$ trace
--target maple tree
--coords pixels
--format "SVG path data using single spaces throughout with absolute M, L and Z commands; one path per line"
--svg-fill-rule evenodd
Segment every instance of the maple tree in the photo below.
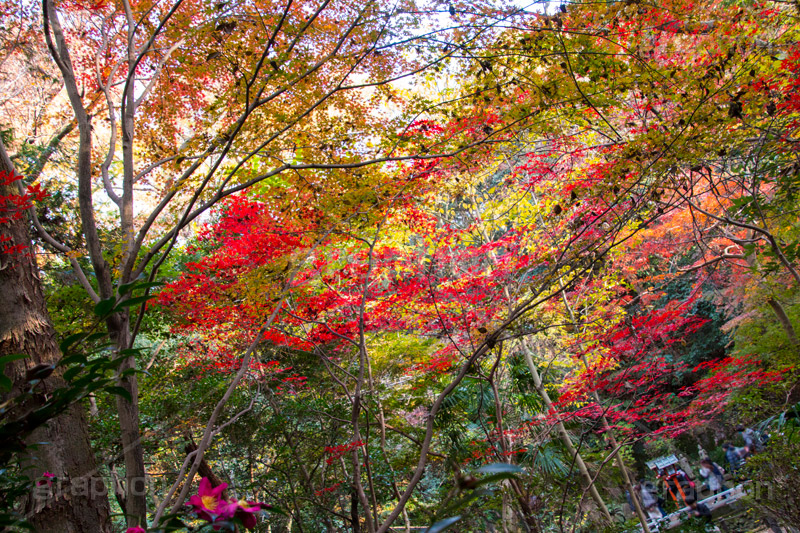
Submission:
M 148 295 L 131 297 L 132 282 L 147 272 L 151 280 L 183 229 L 221 198 L 289 171 L 304 187 L 303 196 L 317 194 L 321 183 L 343 195 L 365 191 L 358 172 L 345 172 L 381 161 L 407 159 L 408 155 L 395 156 L 393 140 L 381 140 L 381 132 L 402 129 L 403 118 L 377 117 L 364 111 L 378 102 L 403 99 L 389 83 L 435 66 L 450 55 L 439 51 L 435 39 L 416 30 L 415 6 L 388 12 L 378 3 L 356 6 L 333 4 L 211 4 L 179 2 L 173 4 L 75 3 L 59 5 L 42 2 L 43 40 L 63 82 L 72 119 L 53 138 L 53 147 L 77 130 L 75 161 L 81 239 L 93 276 L 86 276 L 72 246 L 53 237 L 30 210 L 33 223 L 43 243 L 68 257 L 74 273 L 104 319 L 120 351 L 131 348 L 142 315 L 131 324 L 130 308 L 141 304 Z M 137 376 L 126 371 L 136 364 L 131 356 L 120 369 L 120 387 L 127 392 L 117 400 L 128 488 L 145 477 L 139 426 Z M 118 209 L 119 236 L 110 241 L 100 234 L 94 192 L 97 185 Z M 146 515 L 145 496 L 131 491 L 125 501 L 129 524 L 140 523 Z M 473 18 L 469 27 L 458 32 L 468 42 L 494 14 L 485 5 L 487 14 Z M 92 122 L 104 113 L 107 127 L 103 132 L 104 153 L 96 153 Z M 148 189 L 144 203 L 154 205 L 150 213 L 139 213 L 136 186 Z M 37 177 L 53 152 L 47 149 L 35 163 Z M 376 139 L 354 149 L 347 144 L 357 135 Z M 404 54 L 397 43 L 418 45 L 416 58 Z M 196 471 L 207 443 L 197 452 L 190 476 Z M 323 204 L 331 202 L 332 194 L 321 199 Z M 310 53 L 319 59 L 308 62 Z
M 446 519 L 419 495 L 432 468 L 456 480 L 444 503 L 476 486 L 464 470 L 491 460 L 516 474 L 496 498 L 505 524 L 518 511 L 527 528 L 539 531 L 544 508 L 577 524 L 584 513 L 612 522 L 601 490 L 614 474 L 633 493 L 623 452 L 641 439 L 678 436 L 720 415 L 735 389 L 787 381 L 787 361 L 720 347 L 698 358 L 685 352 L 711 325 L 700 305 L 718 307 L 740 326 L 771 318 L 756 309 L 768 307 L 786 337 L 790 361 L 798 346 L 794 325 L 798 250 L 795 216 L 798 46 L 791 5 L 669 2 L 655 7 L 633 2 L 562 6 L 553 13 L 457 3 L 430 6 L 295 2 L 43 3 L 44 41 L 68 94 L 41 107 L 69 117 L 50 124 L 47 148 L 15 159 L 27 163 L 32 179 L 76 165 L 78 238 L 66 239 L 25 204 L 41 243 L 63 254 L 123 354 L 148 335 L 151 283 L 177 260 L 178 274 L 157 298 L 177 340 L 165 376 L 191 375 L 211 387 L 220 400 L 187 417 L 172 438 L 199 441 L 185 457 L 164 461 L 176 472 L 154 510 L 132 489 L 118 496 L 132 528 L 179 513 L 217 438 L 256 411 L 270 419 L 272 451 L 239 440 L 227 446 L 247 451 L 251 481 L 259 460 L 284 470 L 262 484 L 290 509 L 290 521 L 321 520 L 327 527 L 386 532 L 395 521 Z M 128 489 L 145 476 L 139 393 L 133 354 L 121 365 L 117 406 Z M 542 466 L 550 450 L 581 477 L 545 495 L 558 475 Z M 743 284 L 758 290 L 721 301 Z M 459 436 L 459 412 L 471 425 Z M 113 206 L 117 230 L 105 227 Z M 410 76 L 418 83 L 411 91 L 400 86 Z M 471 493 L 491 503 L 495 493 Z M 613 459 L 619 474 L 604 471 Z M 40 113 L 35 128 L 48 129 Z M 66 160 L 50 160 L 58 148 Z
M 608 33 L 572 35 L 569 30 L 575 22 L 592 27 L 591 16 L 581 12 L 543 18 L 548 27 L 564 31 L 536 31 L 529 36 L 516 37 L 524 50 L 564 50 L 561 73 L 575 83 L 559 82 L 552 70 L 527 71 L 529 76 L 544 79 L 527 90 L 520 89 L 519 71 L 523 70 L 516 54 L 504 53 L 475 63 L 479 86 L 466 92 L 477 104 L 468 110 L 470 118 L 454 122 L 459 126 L 472 125 L 476 134 L 496 135 L 497 142 L 521 142 L 510 134 L 514 120 L 533 115 L 560 125 L 560 130 L 551 129 L 548 150 L 527 153 L 528 161 L 517 168 L 529 187 L 539 186 L 548 175 L 558 175 L 557 188 L 550 186 L 543 192 L 551 212 L 542 215 L 558 219 L 558 224 L 545 237 L 553 248 L 585 258 L 595 239 L 608 238 L 611 220 L 633 235 L 673 208 L 689 206 L 689 215 L 695 206 L 682 191 L 687 182 L 696 187 L 696 155 L 709 153 L 702 132 L 690 131 L 683 113 L 699 118 L 693 122 L 713 133 L 714 143 L 720 142 L 719 116 L 739 120 L 741 94 L 729 101 L 730 87 L 739 87 L 738 70 L 727 72 L 722 64 L 714 93 L 701 85 L 704 94 L 697 109 L 686 111 L 677 103 L 690 98 L 685 91 L 695 79 L 691 69 L 678 69 L 676 65 L 708 60 L 697 54 L 698 43 L 713 43 L 717 50 L 725 39 L 710 31 L 715 25 L 689 26 L 689 22 L 673 18 L 675 13 L 653 12 L 642 18 L 624 20 L 631 15 L 623 6 L 615 6 L 606 13 L 620 36 L 634 40 L 643 37 L 642 20 L 649 22 L 659 35 L 649 55 L 621 54 L 622 59 L 605 52 L 605 45 L 625 50 L 624 45 L 605 39 Z M 328 287 L 306 304 L 301 296 L 296 304 L 300 310 L 290 315 L 290 326 L 308 325 L 303 334 L 275 332 L 274 342 L 325 344 L 339 339 L 352 342 L 360 327 L 364 331 L 401 327 L 439 330 L 439 336 L 448 336 L 454 345 L 436 354 L 429 364 L 415 368 L 430 370 L 450 370 L 459 345 L 475 344 L 476 327 L 489 331 L 484 325 L 498 318 L 509 298 L 494 292 L 510 283 L 503 277 L 520 270 L 520 265 L 538 264 L 552 258 L 552 251 L 525 256 L 511 231 L 501 239 L 452 256 L 451 246 L 462 246 L 466 235 L 478 231 L 464 222 L 465 214 L 456 215 L 466 227 L 453 228 L 419 224 L 437 245 L 423 263 L 432 265 L 426 280 L 419 270 L 405 283 L 399 282 L 400 265 L 411 263 L 394 249 L 376 250 L 374 265 L 363 250 L 359 256 L 347 250 L 348 261 L 361 260 L 360 269 L 333 263 L 338 280 L 343 276 L 355 276 L 358 281 L 346 289 L 318 270 L 312 271 Z M 655 310 L 652 316 L 637 323 L 636 328 L 646 324 L 644 344 L 633 352 L 640 358 L 649 349 L 662 349 L 677 341 L 669 334 L 687 334 L 702 326 L 702 321 L 684 315 L 690 302 L 671 306 L 683 312 Z M 621 374 L 624 383 L 636 390 L 637 384 L 630 376 L 645 377 L 647 386 L 657 387 L 652 370 L 669 377 L 677 367 L 663 367 L 663 358 L 641 360 Z M 608 63 L 571 66 L 569 46 L 598 45 Z M 586 94 L 591 80 L 580 79 L 586 72 L 621 84 L 617 98 L 608 90 L 594 102 Z M 480 262 L 495 248 L 507 253 L 508 264 L 484 276 Z M 595 380 L 603 368 L 588 368 L 584 377 L 595 389 L 611 395 L 620 393 L 606 380 Z M 392 274 L 380 282 L 384 287 L 362 291 L 368 271 L 378 281 L 383 260 L 390 264 Z M 359 293 L 376 302 L 358 322 Z M 631 342 L 631 330 L 621 325 L 609 342 Z M 649 409 L 665 396 L 646 395 L 637 405 Z M 456 281 L 436 271 L 444 264 L 461 274 Z M 482 215 L 492 216 L 484 195 L 475 205 Z M 777 378 L 776 374 L 753 373 L 747 378 L 759 382 Z M 613 301 L 623 294 L 619 304 L 625 305 L 626 284 L 619 281 Z M 381 309 L 404 309 L 408 316 L 381 316 Z M 674 173 L 675 164 L 691 168 L 688 180 Z M 683 429 L 699 418 L 685 419 L 686 410 L 667 415 L 687 422 Z M 617 318 L 605 316 L 598 323 L 606 328 L 625 315 L 617 314 Z M 582 174 L 583 178 L 564 187 L 566 173 Z M 425 123 L 426 128 L 445 134 L 450 126 Z M 634 409 L 619 413 L 630 421 L 643 417 Z M 495 112 L 498 107 L 506 115 L 511 104 L 514 114 L 507 123 Z M 607 357 L 599 363 L 606 365 L 620 364 L 618 358 Z M 612 141 L 587 148 L 587 139 Z M 666 422 L 659 431 L 682 431 Z M 679 132 L 672 137 L 666 124 L 678 125 Z M 739 142 L 735 127 L 725 140 Z M 185 307 L 198 310 L 197 298 L 189 300 Z M 630 79 L 607 74 L 632 71 Z M 650 413 L 645 417 L 652 422 L 665 415 Z M 681 63 L 676 57 L 682 53 L 693 59 Z M 445 109 L 442 116 L 458 116 L 459 112 Z M 514 47 L 509 41 L 500 41 L 504 51 Z M 603 195 L 616 195 L 617 201 L 610 204 Z M 591 418 L 591 409 L 584 409 L 579 416 Z M 629 62 L 628 56 L 642 62 L 643 68 Z M 632 349 L 626 345 L 614 348 L 622 353 Z M 663 84 L 664 79 L 674 80 L 678 75 L 688 78 Z M 746 61 L 759 62 L 759 51 Z M 336 309 L 333 320 L 330 311 L 319 314 L 327 307 Z M 713 396 L 715 408 L 720 409 L 719 396 Z M 584 50 L 578 61 L 592 56 Z M 464 193 L 460 193 L 455 200 L 462 204 Z M 498 74 L 500 67 L 507 69 L 507 74 Z M 520 128 L 523 137 L 531 131 Z M 599 293 L 609 299 L 607 289 Z M 697 17 L 694 8 L 687 16 Z M 724 99 L 723 107 L 714 98 Z M 751 18 L 742 23 L 756 24 Z M 539 99 L 530 99 L 532 91 Z

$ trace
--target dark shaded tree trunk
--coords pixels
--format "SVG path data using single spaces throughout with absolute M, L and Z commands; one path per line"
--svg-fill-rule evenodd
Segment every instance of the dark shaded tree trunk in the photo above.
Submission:
M 352 528 L 353 533 L 360 533 L 360 520 L 358 508 L 359 499 L 355 487 L 351 491 L 351 510 L 350 508 Z
M 198 471 L 199 475 L 208 479 L 212 487 L 216 487 L 222 484 L 223 482 L 213 471 L 205 459 L 202 459 Z M 197 451 L 198 447 L 194 442 L 190 440 L 184 447 L 184 450 L 187 455 Z M 229 496 L 226 489 L 221 494 L 223 499 L 227 500 Z M 183 435 L 188 439 L 192 438 L 187 434 Z
M 87 423 L 82 407 L 77 404 L 32 433 L 29 442 L 43 443 L 32 449 L 27 459 L 33 467 L 28 476 L 40 477 L 46 470 L 58 476 L 50 497 L 44 497 L 44 491 L 37 490 L 28 503 L 29 520 L 37 532 L 70 533 L 110 532 L 109 507 L 105 486 L 98 472 L 95 458 L 89 442 Z M 21 245 L 27 247 L 20 253 L 0 253 L 0 356 L 16 353 L 25 353 L 28 357 L 6 366 L 6 373 L 14 383 L 14 392 L 24 387 L 26 371 L 38 364 L 56 365 L 61 356 L 54 329 L 47 311 L 25 217 L 0 224 L 0 231 L 6 247 Z M 57 371 L 40 385 L 45 392 L 64 384 Z M 13 172 L 13 166 L 0 140 L 0 171 Z M 0 185 L 0 195 L 7 196 L 18 194 L 16 184 Z
M 537 514 L 531 505 L 531 500 L 529 495 L 518 493 L 517 498 L 522 514 L 524 521 L 527 526 L 527 530 L 532 533 L 541 533 L 541 526 Z

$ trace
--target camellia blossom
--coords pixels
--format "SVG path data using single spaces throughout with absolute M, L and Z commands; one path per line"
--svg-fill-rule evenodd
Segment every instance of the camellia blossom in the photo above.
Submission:
M 126 533 L 146 533 L 145 529 L 139 526 L 134 526 L 136 527 L 131 527 L 126 530 Z
M 212 487 L 211 482 L 206 478 L 201 479 L 199 486 L 198 494 L 191 497 L 186 504 L 193 507 L 192 511 L 200 518 L 209 522 L 223 522 L 234 519 L 238 520 L 245 529 L 252 529 L 257 525 L 255 513 L 261 512 L 262 507 L 269 507 L 262 503 L 242 499 L 228 501 L 222 497 L 222 492 L 227 488 L 227 484 L 223 483 L 216 487 Z M 221 527 L 215 525 L 213 529 L 217 530 Z
M 41 475 L 44 479 L 37 481 L 37 486 L 51 486 L 52 484 L 52 480 L 57 477 L 53 474 L 47 471 L 46 471 Z
M 223 515 L 229 505 L 221 496 L 222 492 L 227 488 L 227 484 L 223 483 L 216 487 L 212 487 L 211 482 L 205 477 L 200 480 L 198 494 L 190 498 L 187 504 L 192 506 L 195 513 L 203 520 L 214 521 L 218 517 Z M 225 517 L 228 518 L 233 516 L 231 515 Z
M 241 499 L 228 502 L 225 509 L 220 514 L 228 518 L 235 518 L 239 519 L 244 527 L 248 529 L 253 529 L 256 525 L 256 518 L 254 514 L 260 512 L 262 503 Z

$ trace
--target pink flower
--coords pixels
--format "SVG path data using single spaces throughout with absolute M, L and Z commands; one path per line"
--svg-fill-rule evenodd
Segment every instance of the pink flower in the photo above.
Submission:
M 200 481 L 198 494 L 191 497 L 187 504 L 192 506 L 194 511 L 200 518 L 211 522 L 218 516 L 222 516 L 229 504 L 222 498 L 221 493 L 227 488 L 227 484 L 223 483 L 216 487 L 212 487 L 210 481 L 205 477 Z
M 36 485 L 39 486 L 51 486 L 52 484 L 52 480 L 56 478 L 55 474 L 50 473 L 49 471 L 45 471 L 42 475 L 44 479 L 37 481 Z
M 227 503 L 224 510 L 219 513 L 229 519 L 234 517 L 240 520 L 243 526 L 247 529 L 253 529 L 256 525 L 256 520 L 255 513 L 261 512 L 262 503 L 240 499 L 242 500 L 232 501 Z
M 136 527 L 131 527 L 126 530 L 126 533 L 146 533 L 145 529 L 139 526 L 134 526 Z

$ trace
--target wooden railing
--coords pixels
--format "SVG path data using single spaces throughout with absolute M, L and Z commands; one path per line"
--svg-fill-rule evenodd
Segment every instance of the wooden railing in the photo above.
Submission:
M 717 508 L 726 506 L 744 497 L 747 493 L 746 483 L 741 483 L 730 489 L 697 502 L 706 505 L 712 511 Z M 670 514 L 660 519 L 649 521 L 648 524 L 652 532 L 661 531 L 665 531 L 677 527 L 691 516 L 689 506 L 684 508 Z

